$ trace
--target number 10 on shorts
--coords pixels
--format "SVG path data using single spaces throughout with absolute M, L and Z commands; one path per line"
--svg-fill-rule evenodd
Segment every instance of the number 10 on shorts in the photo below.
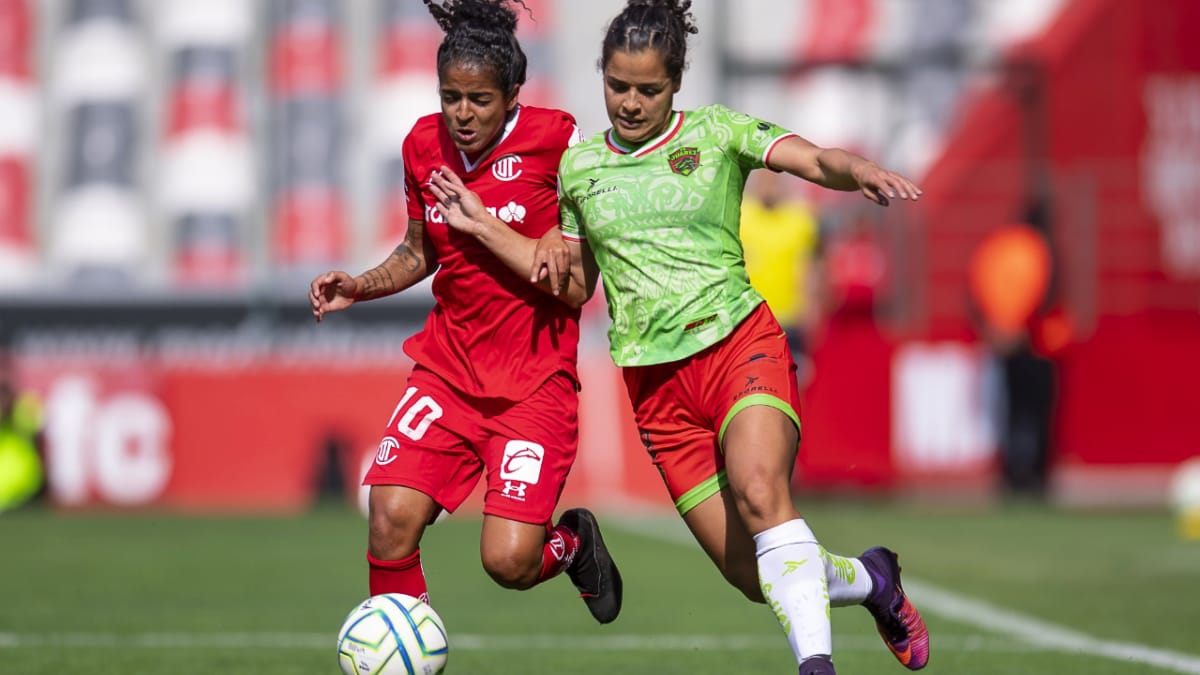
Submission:
M 412 440 L 417 441 L 421 439 L 433 422 L 442 417 L 444 409 L 428 395 L 423 395 L 419 398 L 401 415 L 399 415 L 417 391 L 417 387 L 409 387 L 396 406 L 388 424 L 389 429 L 394 424 L 397 431 Z

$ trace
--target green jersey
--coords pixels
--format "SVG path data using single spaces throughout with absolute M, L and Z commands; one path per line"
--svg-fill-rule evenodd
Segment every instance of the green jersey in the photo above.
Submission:
M 609 333 L 612 357 L 618 366 L 641 366 L 681 360 L 723 339 L 764 300 L 747 278 L 739 232 L 740 209 L 745 182 L 751 170 L 763 167 L 773 146 L 791 133 L 777 126 L 715 104 L 692 111 L 674 112 L 667 131 L 636 149 L 623 148 L 610 129 L 568 149 L 560 161 L 560 207 L 563 236 L 588 243 L 600 270 L 612 323 Z

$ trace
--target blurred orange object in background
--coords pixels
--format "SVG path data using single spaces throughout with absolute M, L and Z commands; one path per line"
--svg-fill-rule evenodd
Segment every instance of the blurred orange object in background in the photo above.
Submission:
M 1050 278 L 1051 260 L 1048 247 L 1043 237 L 1030 226 L 1016 224 L 1005 226 L 988 235 L 977 248 L 969 264 L 969 278 L 970 290 L 986 321 L 993 330 L 1009 335 L 1021 333 L 1044 297 Z

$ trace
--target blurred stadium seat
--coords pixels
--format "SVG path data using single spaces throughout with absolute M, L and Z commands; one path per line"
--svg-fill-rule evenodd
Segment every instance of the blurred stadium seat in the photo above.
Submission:
M 238 1 L 170 0 L 157 10 L 163 62 L 167 67 L 162 117 L 161 166 L 157 195 L 161 220 L 169 225 L 168 261 L 176 281 L 182 285 L 237 285 L 245 282 L 248 274 L 248 228 L 257 192 L 253 149 L 251 143 L 246 69 L 253 24 L 252 5 Z
M 144 189 L 139 177 L 140 155 L 149 136 L 142 106 L 150 86 L 145 27 L 139 21 L 127 0 L 74 0 L 68 4 L 62 33 L 54 40 L 53 85 L 54 123 L 63 130 L 62 164 L 53 179 L 56 193 L 47 257 L 55 273 L 69 279 L 125 283 L 143 275 L 149 260 L 151 236 Z
M 33 192 L 40 113 L 31 57 L 34 40 L 34 16 L 26 0 L 14 0 L 0 5 L 0 34 L 6 37 L 0 43 L 0 119 L 5 120 L 0 126 L 0 289 L 32 285 L 37 267 L 37 256 L 33 225 L 34 201 Z

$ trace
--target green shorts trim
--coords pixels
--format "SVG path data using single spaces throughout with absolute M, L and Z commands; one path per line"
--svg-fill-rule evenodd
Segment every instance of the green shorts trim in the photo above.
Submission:
M 723 446 L 723 439 L 728 425 L 736 414 L 749 407 L 759 405 L 776 408 L 781 411 L 793 421 L 798 431 L 801 429 L 801 423 L 798 415 L 791 405 L 778 397 L 768 394 L 754 394 L 739 400 L 727 413 L 720 427 L 718 435 L 718 443 Z
M 717 473 L 690 489 L 675 501 L 677 512 L 682 516 L 699 504 L 728 486 L 729 482 L 724 467 L 716 472 Z M 779 398 L 769 394 L 755 394 L 744 398 L 734 405 L 726 415 L 718 434 L 718 444 L 723 443 L 724 434 L 729 423 L 738 412 L 752 406 L 761 405 L 778 409 L 791 419 L 799 431 L 801 425 L 799 417 L 791 405 Z
M 693 508 L 708 498 L 716 494 L 722 489 L 728 486 L 728 479 L 723 468 L 714 475 L 689 490 L 675 501 L 675 506 L 680 516 L 684 515 Z

